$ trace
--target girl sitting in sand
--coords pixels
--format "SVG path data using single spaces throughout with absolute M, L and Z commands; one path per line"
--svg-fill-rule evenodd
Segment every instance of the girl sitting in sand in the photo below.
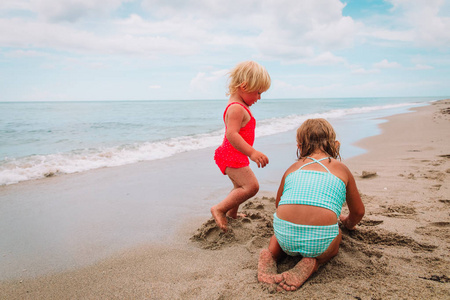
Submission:
M 268 164 L 268 160 L 267 156 L 253 148 L 253 144 L 255 135 L 255 120 L 249 108 L 260 99 L 262 93 L 269 89 L 271 82 L 270 77 L 266 69 L 257 63 L 252 61 L 246 61 L 238 64 L 230 73 L 229 92 L 230 97 L 226 108 L 223 117 L 225 125 L 225 135 L 222 145 L 216 149 L 214 158 L 216 163 L 224 175 L 228 175 L 234 187 L 227 197 L 218 204 L 211 208 L 211 212 L 218 226 L 225 232 L 227 231 L 227 216 L 236 219 L 239 205 L 256 194 L 259 189 L 258 181 L 249 166 L 249 161 L 248 157 L 260 167 L 264 167 Z
M 269 248 L 261 250 L 258 267 L 258 281 L 270 284 L 279 284 L 279 288 L 289 291 L 297 290 L 318 268 L 320 264 L 324 264 L 337 254 L 342 235 L 337 220 L 338 215 L 342 223 L 347 229 L 352 230 L 360 221 L 364 215 L 365 209 L 360 197 L 353 175 L 345 165 L 336 159 L 340 158 L 339 149 L 339 143 L 336 139 L 336 135 L 330 123 L 323 119 L 308 119 L 297 129 L 297 151 L 298 161 L 288 168 L 281 181 L 276 200 L 276 211 L 273 222 L 274 234 L 270 240 Z M 293 256 L 301 255 L 302 258 L 295 267 L 281 274 L 277 274 L 277 267 L 276 262 L 285 254 Z M 345 201 L 349 210 L 349 215 L 345 216 L 339 214 Z

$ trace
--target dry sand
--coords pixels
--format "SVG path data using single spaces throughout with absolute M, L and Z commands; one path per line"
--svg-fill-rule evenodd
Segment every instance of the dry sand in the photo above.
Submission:
M 366 215 L 355 231 L 349 232 L 345 230 L 339 254 L 328 263 L 320 268 L 298 291 L 277 293 L 258 283 L 256 276 L 258 252 L 267 245 L 272 232 L 272 215 L 274 211 L 274 191 L 262 192 L 241 207 L 248 217 L 230 223 L 231 231 L 226 234 L 221 233 L 211 220 L 189 220 L 183 231 L 178 233 L 178 241 L 170 245 L 148 246 L 131 250 L 91 266 L 77 270 L 29 279 L 0 282 L 0 299 L 295 299 L 299 298 L 314 299 L 450 299 L 450 214 L 450 194 L 449 190 L 450 162 L 450 100 L 443 100 L 428 106 L 415 109 L 413 113 L 403 114 L 388 118 L 388 122 L 381 124 L 382 134 L 362 141 L 358 144 L 370 151 L 365 154 L 345 161 L 354 174 L 366 208 Z M 298 259 L 289 258 L 279 264 L 280 272 L 292 267 Z

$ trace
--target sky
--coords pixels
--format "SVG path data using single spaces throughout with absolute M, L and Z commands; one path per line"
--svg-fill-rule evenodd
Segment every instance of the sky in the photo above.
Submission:
M 253 60 L 266 67 L 272 79 L 272 87 L 261 97 L 273 99 L 290 98 L 394 97 L 450 96 L 450 0 L 203 0 L 0 0 L 0 101 L 74 101 L 226 99 L 227 85 L 227 72 L 240 61 Z

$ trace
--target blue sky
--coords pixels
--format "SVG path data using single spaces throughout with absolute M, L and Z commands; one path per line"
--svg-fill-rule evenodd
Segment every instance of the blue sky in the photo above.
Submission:
M 204 0 L 1 0 L 0 5 L 0 101 L 63 101 L 120 100 L 222 99 L 226 97 L 226 72 L 238 62 L 244 60 L 256 60 L 267 68 L 272 78 L 272 88 L 262 97 L 273 98 L 432 96 L 450 96 L 450 0 L 230 0 L 226 1 Z

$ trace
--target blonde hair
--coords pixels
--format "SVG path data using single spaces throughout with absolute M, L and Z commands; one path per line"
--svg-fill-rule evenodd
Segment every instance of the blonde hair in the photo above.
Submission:
M 324 119 L 320 118 L 316 119 L 307 119 L 297 130 L 297 142 L 300 149 L 298 149 L 297 154 L 298 159 L 306 157 L 312 154 L 317 150 L 325 151 L 330 156 L 336 159 L 340 159 L 339 144 L 336 140 L 336 134 L 331 124 Z
M 270 87 L 271 83 L 271 79 L 267 71 L 264 67 L 257 63 L 253 61 L 245 61 L 236 65 L 229 73 L 229 83 L 227 96 L 235 93 L 241 85 L 241 84 L 246 83 L 246 92 L 253 92 L 257 91 L 261 93 L 267 91 Z

